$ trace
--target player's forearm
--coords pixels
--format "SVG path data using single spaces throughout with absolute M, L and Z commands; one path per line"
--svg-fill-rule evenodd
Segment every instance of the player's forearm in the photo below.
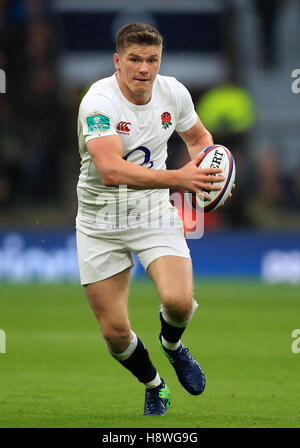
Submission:
M 211 134 L 207 131 L 202 134 L 195 140 L 187 145 L 189 154 L 192 160 L 199 152 L 211 145 L 213 145 L 213 139 Z
M 92 158 L 100 175 L 102 181 L 104 185 L 109 186 L 127 185 L 128 188 L 137 189 L 160 189 L 177 187 L 179 182 L 178 170 L 161 170 L 149 169 L 122 159 L 120 159 L 114 163 L 106 167 L 101 166 L 96 156 Z

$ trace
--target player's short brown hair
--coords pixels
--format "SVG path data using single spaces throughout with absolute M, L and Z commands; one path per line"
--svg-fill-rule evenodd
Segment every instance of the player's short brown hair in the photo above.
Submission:
M 118 32 L 116 36 L 116 49 L 117 53 L 121 53 L 123 51 L 132 44 L 149 45 L 162 46 L 163 42 L 163 38 L 156 28 L 148 24 L 136 22 L 133 22 L 122 27 Z

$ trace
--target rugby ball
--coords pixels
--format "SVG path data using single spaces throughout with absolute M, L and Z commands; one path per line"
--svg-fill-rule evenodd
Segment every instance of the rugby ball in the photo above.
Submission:
M 191 196 L 191 205 L 196 210 L 202 209 L 205 212 L 209 212 L 215 210 L 225 202 L 231 192 L 235 179 L 235 164 L 234 159 L 229 149 L 221 145 L 211 145 L 202 151 L 206 155 L 197 166 L 202 169 L 205 168 L 218 168 L 222 169 L 221 175 L 226 179 L 222 182 L 215 183 L 223 188 L 216 190 L 206 191 L 212 199 L 210 200 L 205 199 L 200 195 L 193 192 Z

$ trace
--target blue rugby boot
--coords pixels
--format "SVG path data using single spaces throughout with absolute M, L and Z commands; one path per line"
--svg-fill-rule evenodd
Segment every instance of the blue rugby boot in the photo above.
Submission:
M 184 388 L 192 395 L 200 395 L 204 390 L 206 382 L 204 373 L 201 368 L 197 362 L 186 347 L 181 343 L 177 350 L 168 350 L 163 346 L 160 333 L 159 340 L 159 344 L 162 350 L 165 355 L 169 360 L 173 367 L 175 371 L 179 381 Z
M 170 392 L 167 386 L 161 377 L 161 384 L 154 388 L 146 388 L 145 399 L 144 416 L 152 416 L 167 415 L 167 409 L 169 408 L 171 399 Z

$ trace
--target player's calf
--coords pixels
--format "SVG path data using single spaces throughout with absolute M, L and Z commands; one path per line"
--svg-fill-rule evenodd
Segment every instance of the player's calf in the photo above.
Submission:
M 115 359 L 124 367 L 132 373 L 140 382 L 144 384 L 146 388 L 145 393 L 145 400 L 144 415 L 150 416 L 153 415 L 165 415 L 166 411 L 170 404 L 170 396 L 169 391 L 166 385 L 159 375 L 156 369 L 150 359 L 148 351 L 143 342 L 138 338 L 134 332 L 131 332 L 132 338 L 128 347 L 121 353 L 110 352 Z
M 132 338 L 129 345 L 126 350 L 120 353 L 110 352 L 113 357 L 117 360 L 134 375 L 138 378 L 138 380 L 146 385 L 154 380 L 157 376 L 157 372 L 150 359 L 148 351 L 144 344 L 137 336 L 133 331 L 131 333 Z M 156 385 L 160 385 L 160 380 L 157 380 Z

